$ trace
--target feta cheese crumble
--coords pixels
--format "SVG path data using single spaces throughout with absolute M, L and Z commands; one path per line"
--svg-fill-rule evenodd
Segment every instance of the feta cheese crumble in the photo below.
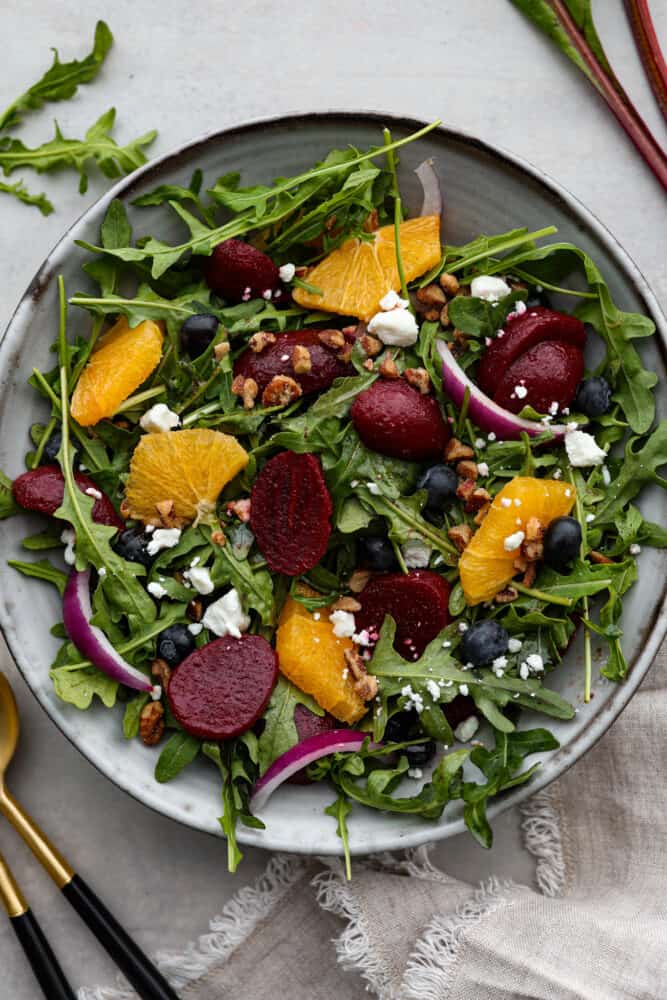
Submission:
M 406 710 L 414 709 L 420 715 L 423 711 L 424 707 L 423 698 L 418 692 L 414 692 L 410 684 L 408 684 L 401 689 L 401 695 L 407 699 L 405 706 L 404 706 Z
M 157 599 L 163 598 L 167 595 L 167 591 L 160 583 L 156 582 L 152 582 L 147 585 L 147 590 L 151 595 Z
M 552 401 L 549 407 L 549 413 L 553 416 L 557 415 L 559 408 L 558 401 Z
M 334 635 L 340 638 L 350 638 L 355 634 L 356 627 L 354 615 L 350 612 L 342 610 L 338 610 L 329 615 L 329 621 L 332 622 Z
M 426 683 L 426 687 L 429 693 L 434 700 L 438 700 L 440 696 L 440 689 L 438 684 L 432 679 L 428 679 Z
M 409 539 L 401 548 L 405 564 L 408 569 L 418 569 L 428 567 L 432 551 L 431 547 L 416 539 Z
M 516 653 L 521 649 L 523 644 L 521 640 L 511 637 L 508 643 L 508 649 L 510 653 Z
M 520 547 L 525 538 L 525 532 L 518 530 L 504 539 L 503 546 L 505 551 L 512 552 Z
M 375 314 L 370 321 L 367 328 L 369 333 L 376 336 L 385 344 L 391 346 L 412 346 L 418 339 L 419 329 L 413 314 L 406 309 L 393 309 Z
M 293 263 L 286 263 L 279 268 L 279 276 L 281 281 L 286 284 L 290 283 L 293 279 L 297 270 Z
M 460 723 L 455 729 L 454 732 L 455 737 L 461 742 L 468 742 L 475 734 L 479 727 L 479 721 L 476 716 L 471 715 Z
M 469 690 L 468 685 L 464 683 L 465 684 L 459 684 L 458 691 L 459 689 L 459 694 L 466 696 L 469 694 Z
M 203 626 L 201 622 L 197 623 L 192 623 L 187 626 L 188 630 L 193 636 L 197 636 L 202 632 Z
M 489 466 L 485 461 L 477 463 L 478 474 L 483 477 L 489 476 Z
M 149 433 L 155 433 L 166 432 L 180 425 L 180 418 L 178 414 L 170 410 L 168 406 L 164 403 L 157 403 L 142 415 L 139 422 L 142 429 Z
M 102 499 L 102 493 L 98 490 L 93 487 L 89 487 L 85 489 L 85 494 L 97 500 Z
M 158 527 L 152 534 L 147 546 L 147 551 L 149 555 L 154 556 L 160 551 L 164 549 L 170 549 L 177 545 L 181 536 L 181 529 L 177 528 L 162 529 Z
M 606 465 L 603 465 L 601 470 L 602 478 L 603 482 L 605 486 L 609 486 L 611 482 L 611 475 L 609 470 Z
M 496 303 L 506 296 L 510 294 L 511 290 L 504 280 L 496 276 L 484 275 L 480 275 L 472 279 L 470 287 L 470 292 L 473 297 L 483 299 L 492 303 Z
M 373 482 L 367 482 L 365 485 L 369 492 L 373 495 L 380 495 L 381 491 L 377 484 Z
M 214 589 L 214 585 L 208 568 L 204 567 L 191 566 L 191 568 L 185 571 L 183 575 L 192 585 L 199 594 L 206 595 L 212 593 Z
M 587 432 L 576 430 L 567 430 L 565 438 L 565 446 L 570 465 L 577 468 L 602 465 L 607 457 L 605 452 L 598 446 L 593 436 Z
M 629 547 L 629 553 L 634 556 L 641 554 L 641 546 L 636 543 L 632 543 Z
M 226 594 L 213 603 L 207 608 L 202 621 L 203 626 L 219 636 L 231 635 L 236 638 L 240 638 L 242 632 L 246 631 L 250 624 L 250 619 L 244 612 L 237 589 L 233 588 Z
M 423 777 L 423 773 L 421 769 L 417 767 L 407 769 L 407 775 L 411 778 L 418 780 Z
M 60 539 L 65 545 L 65 550 L 63 554 L 64 561 L 69 565 L 74 565 L 75 561 L 75 548 L 76 536 L 74 530 L 71 528 L 65 528 L 60 535 Z
M 514 393 L 518 399 L 523 399 L 527 396 L 528 392 L 526 387 L 521 385 L 514 386 Z
M 390 290 L 382 298 L 379 303 L 381 311 L 390 311 L 396 309 L 408 309 L 410 303 L 408 299 L 401 298 L 396 291 Z

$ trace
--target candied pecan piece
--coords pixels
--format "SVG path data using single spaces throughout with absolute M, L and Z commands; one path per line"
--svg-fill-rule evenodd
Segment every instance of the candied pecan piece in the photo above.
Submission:
M 277 375 L 273 377 L 265 389 L 262 395 L 262 402 L 264 406 L 285 406 L 302 395 L 302 389 L 296 381 L 288 376 Z
M 162 525 L 167 528 L 170 528 L 178 526 L 178 519 L 175 515 L 174 510 L 175 505 L 173 499 L 166 499 L 168 500 L 159 501 L 155 506 Z
M 377 338 L 366 333 L 359 338 L 359 342 L 362 348 L 368 357 L 375 357 L 382 351 L 382 342 Z
M 354 688 L 356 692 L 362 700 L 366 701 L 370 700 L 376 696 L 378 689 L 378 684 L 377 680 L 374 676 L 368 675 L 363 661 L 356 650 L 351 650 L 347 649 L 344 654 L 346 665 L 355 680 Z
M 226 506 L 227 514 L 230 516 L 235 516 L 244 523 L 248 523 L 251 515 L 251 502 L 250 498 L 244 498 L 238 500 L 229 502 Z
M 456 490 L 456 496 L 466 504 L 468 503 L 475 489 L 475 481 L 471 479 L 467 479 L 460 482 Z
M 417 301 L 424 305 L 441 307 L 445 304 L 446 298 L 442 288 L 437 284 L 433 283 L 417 290 L 416 295 Z
M 464 507 L 465 511 L 469 513 L 478 511 L 491 501 L 491 497 L 487 490 L 483 488 L 475 488 L 466 500 Z M 465 480 L 464 482 L 469 482 L 469 480 Z
M 186 607 L 186 614 L 190 621 L 197 623 L 200 621 L 203 615 L 203 602 L 198 598 L 193 598 Z
M 304 374 L 311 371 L 312 367 L 312 362 L 310 353 L 307 347 L 303 345 L 295 345 L 292 351 L 292 366 L 295 374 Z
M 488 513 L 491 506 L 491 502 L 487 502 L 478 510 L 473 520 L 476 525 L 481 525 L 484 519 Z
M 456 471 L 459 476 L 465 479 L 471 479 L 476 480 L 478 477 L 478 470 L 477 463 L 470 459 L 460 460 L 456 466 Z
M 230 346 L 229 342 L 225 341 L 215 345 L 213 352 L 215 360 L 220 361 L 230 353 Z
M 360 593 L 365 587 L 370 580 L 371 574 L 369 570 L 355 570 L 350 577 L 348 581 L 348 588 L 354 593 Z
M 450 326 L 450 322 L 448 308 L 448 304 L 445 304 L 440 312 L 439 318 L 440 324 L 444 327 Z
M 447 462 L 456 462 L 465 459 L 472 459 L 475 453 L 473 449 L 454 437 L 450 439 L 445 448 L 444 457 Z
M 405 377 L 409 384 L 418 390 L 421 395 L 425 395 L 429 393 L 431 389 L 431 381 L 428 372 L 423 368 L 409 368 L 405 370 Z
M 249 410 L 253 408 L 259 391 L 257 383 L 254 379 L 246 377 L 242 375 L 237 375 L 232 382 L 231 389 L 232 393 L 241 397 L 244 409 Z
M 158 658 L 151 663 L 151 674 L 158 678 L 163 692 L 167 692 L 171 676 L 171 669 L 164 659 Z
M 456 276 L 447 272 L 443 272 L 438 279 L 441 287 L 447 295 L 454 296 L 460 291 L 460 284 Z
M 509 586 L 496 594 L 494 598 L 495 603 L 500 604 L 510 603 L 518 598 L 518 592 L 515 587 Z
M 467 524 L 460 524 L 450 528 L 447 533 L 449 538 L 454 544 L 459 552 L 463 552 L 466 547 L 469 543 L 473 534 L 471 527 Z
M 535 562 L 542 558 L 543 552 L 543 544 L 544 528 L 538 518 L 534 517 L 530 517 L 527 521 L 524 540 L 521 547 L 521 551 L 529 563 Z
M 258 331 L 249 338 L 249 348 L 255 353 L 261 353 L 266 347 L 275 343 L 276 341 L 276 335 L 267 331 Z
M 222 530 L 214 530 L 211 535 L 211 542 L 222 547 L 226 544 L 226 536 Z
M 325 346 L 332 349 L 339 350 L 345 346 L 345 338 L 342 332 L 338 330 L 330 329 L 332 330 L 323 330 L 318 332 L 318 340 Z
M 388 356 L 380 363 L 379 370 L 380 376 L 385 379 L 396 379 L 400 378 L 400 372 L 395 362 L 392 357 Z
M 164 714 L 164 707 L 160 701 L 150 701 L 142 710 L 140 717 L 139 731 L 142 742 L 147 746 L 155 746 L 161 739 L 165 729 Z
M 359 601 L 351 597 L 343 596 L 338 599 L 335 603 L 331 605 L 331 610 L 335 611 L 339 610 L 354 613 L 360 611 L 362 607 Z

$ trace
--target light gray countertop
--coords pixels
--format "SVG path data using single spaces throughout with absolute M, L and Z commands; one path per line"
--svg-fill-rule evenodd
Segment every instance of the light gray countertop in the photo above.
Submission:
M 43 71 L 52 45 L 67 59 L 87 51 L 96 16 L 105 16 L 118 40 L 98 80 L 71 101 L 33 115 L 20 136 L 28 144 L 46 140 L 55 114 L 66 135 L 78 135 L 110 105 L 118 107 L 117 135 L 122 142 L 155 126 L 161 132 L 152 152 L 162 153 L 198 134 L 253 118 L 303 110 L 374 108 L 431 120 L 435 117 L 521 155 L 561 181 L 608 226 L 638 264 L 664 305 L 667 301 L 667 214 L 664 193 L 583 78 L 520 17 L 508 0 L 486 0 L 365 3 L 345 0 L 332 4 L 256 0 L 234 3 L 116 0 L 89 11 L 71 0 L 29 0 L 3 8 L 4 69 L 0 75 L 0 108 L 5 106 Z M 152 813 L 107 782 L 61 736 L 30 695 L 5 652 L 0 659 L 17 691 L 23 724 L 22 742 L 11 776 L 11 787 L 147 950 L 177 950 L 203 932 L 228 898 L 262 869 L 268 856 L 250 849 L 237 877 L 226 874 L 224 844 Z M 49 219 L 0 195 L 0 330 L 5 326 L 18 299 L 49 250 L 72 221 L 107 187 L 95 177 L 85 197 L 78 196 L 74 177 L 39 178 L 25 173 L 30 188 L 49 192 L 58 210 Z M 115 970 L 8 827 L 0 826 L 0 842 L 74 985 L 111 982 Z M 495 824 L 496 847 L 490 855 L 460 836 L 439 846 L 436 857 L 451 871 L 473 881 L 490 874 L 530 881 L 533 866 L 519 845 L 519 815 L 509 812 Z M 610 59 L 658 138 L 665 142 L 667 134 L 641 70 L 620 2 L 596 0 L 594 10 Z M 0 921 L 0 998 L 33 1000 L 38 991 L 10 929 Z M 667 6 L 654 0 L 653 13 L 663 45 L 667 45 Z M 362 995 L 352 983 L 350 996 Z

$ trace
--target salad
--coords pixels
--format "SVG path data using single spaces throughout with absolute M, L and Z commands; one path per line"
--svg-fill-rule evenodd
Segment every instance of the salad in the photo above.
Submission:
M 211 762 L 220 780 L 230 870 L 239 863 L 237 824 L 261 828 L 265 802 L 284 781 L 324 783 L 331 791 L 330 814 L 349 862 L 347 815 L 358 806 L 438 820 L 450 801 L 462 801 L 466 826 L 485 848 L 493 842 L 485 810 L 490 799 L 528 780 L 539 765 L 526 759 L 558 747 L 548 720 L 573 718 L 576 708 L 550 687 L 550 676 L 578 631 L 583 644 L 582 701 L 590 700 L 594 669 L 620 683 L 628 670 L 621 646 L 623 596 L 636 580 L 640 548 L 667 545 L 667 530 L 645 520 L 634 502 L 647 484 L 667 485 L 656 470 L 667 460 L 667 422 L 655 424 L 654 374 L 643 367 L 635 342 L 655 332 L 650 318 L 618 310 L 594 261 L 581 249 L 555 238 L 555 228 L 472 236 L 466 245 L 449 245 L 438 174 L 429 160 L 416 170 L 425 192 L 420 214 L 407 218 L 397 180 L 397 152 L 433 126 L 365 151 L 339 148 L 302 175 L 244 188 L 239 174 L 222 175 L 204 195 L 199 170 L 188 188 L 164 184 L 132 203 L 180 217 L 184 236 L 175 247 L 152 235 L 135 237 L 122 202 L 112 202 L 83 270 L 99 289 L 91 295 L 61 288 L 56 366 L 35 371 L 29 382 L 44 401 L 44 422 L 31 426 L 25 473 L 0 480 L 0 515 L 27 510 L 45 514 L 45 529 L 22 540 L 35 558 L 10 565 L 59 589 L 63 618 L 51 631 L 63 641 L 50 672 L 57 696 L 78 710 L 122 704 L 122 734 L 155 749 L 155 779 L 170 782 L 199 757 Z M 68 337 L 67 318 L 74 309 L 90 313 L 89 337 Z

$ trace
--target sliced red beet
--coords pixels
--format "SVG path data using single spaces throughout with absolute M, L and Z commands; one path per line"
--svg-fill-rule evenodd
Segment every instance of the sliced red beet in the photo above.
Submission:
M 255 353 L 249 348 L 242 352 L 234 364 L 234 374 L 253 379 L 258 383 L 260 395 L 275 375 L 282 375 L 294 378 L 301 387 L 304 394 L 314 393 L 328 388 L 335 378 L 355 373 L 352 365 L 339 360 L 337 356 L 339 352 L 322 344 L 317 335 L 323 331 L 307 330 L 298 330 L 277 334 L 275 343 L 267 346 L 261 352 Z M 311 363 L 311 371 L 303 373 L 296 373 L 292 363 L 292 353 L 295 346 L 303 346 L 309 351 Z
M 498 383 L 493 397 L 495 402 L 511 412 L 519 413 L 525 405 L 531 405 L 538 413 L 549 413 L 551 405 L 556 402 L 560 411 L 571 403 L 584 373 L 584 360 L 582 350 L 570 343 L 547 341 L 531 348 L 510 365 Z M 526 395 L 515 390 L 521 386 L 528 391 Z
M 173 671 L 168 688 L 168 700 L 175 718 L 187 732 L 202 739 L 226 740 L 245 732 L 260 718 L 267 706 L 278 677 L 278 662 L 276 653 L 263 637 L 256 635 L 244 635 L 239 638 L 228 636 L 217 639 L 194 651 Z
M 447 721 L 451 727 L 453 729 L 472 715 L 479 714 L 474 701 L 471 696 L 458 695 L 449 703 L 442 706 Z
M 294 713 L 294 720 L 299 740 L 302 741 L 309 737 L 340 728 L 340 723 L 332 716 L 327 713 L 321 716 L 317 715 L 302 705 L 296 705 Z M 303 785 L 311 783 L 305 767 L 287 779 L 289 783 Z
M 22 474 L 14 481 L 12 489 L 16 502 L 26 509 L 52 516 L 62 503 L 64 492 L 64 478 L 59 466 L 46 465 Z M 91 478 L 77 471 L 73 476 L 81 492 L 94 489 L 93 497 L 102 492 L 101 498 L 95 500 L 92 510 L 92 518 L 97 523 L 112 526 L 120 530 L 124 529 L 126 523 L 116 512 L 110 499 L 99 489 Z
M 262 296 L 280 301 L 283 291 L 278 268 L 268 256 L 253 246 L 239 239 L 230 239 L 218 245 L 206 262 L 205 267 L 206 280 L 210 288 L 228 301 L 237 303 Z
M 314 567 L 324 555 L 331 530 L 330 520 L 332 504 L 318 457 L 311 454 L 297 454 L 286 450 L 269 460 L 258 476 L 252 490 L 250 527 L 254 534 L 259 548 L 272 571 L 296 576 Z
M 379 453 L 406 460 L 423 461 L 441 457 L 451 434 L 434 396 L 420 394 L 404 378 L 393 380 L 379 380 L 358 396 L 351 408 L 352 421 L 363 443 L 370 449 Z
M 363 608 L 355 614 L 356 631 L 367 630 L 371 638 L 377 637 L 386 615 L 391 615 L 397 624 L 394 648 L 407 660 L 417 660 L 426 647 L 450 621 L 448 606 L 450 591 L 450 584 L 436 573 L 428 570 L 414 570 L 407 574 L 395 573 L 380 575 L 371 580 L 357 597 Z

